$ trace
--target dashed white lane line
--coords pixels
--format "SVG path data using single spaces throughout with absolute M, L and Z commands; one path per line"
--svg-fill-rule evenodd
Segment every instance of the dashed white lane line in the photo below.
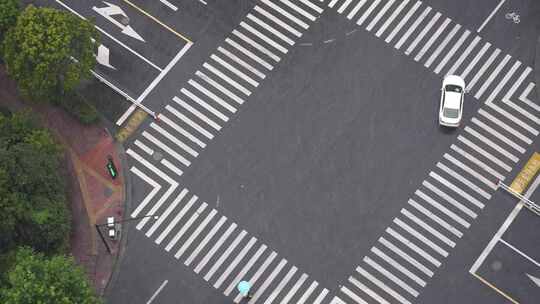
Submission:
M 178 10 L 178 7 L 177 7 L 168 1 L 166 0 L 158 0 L 162 3 L 171 9 L 171 10 L 176 11 Z
M 154 293 L 151 297 L 146 303 L 147 304 L 151 304 L 163 289 L 167 284 L 168 282 L 168 280 L 165 280 Z

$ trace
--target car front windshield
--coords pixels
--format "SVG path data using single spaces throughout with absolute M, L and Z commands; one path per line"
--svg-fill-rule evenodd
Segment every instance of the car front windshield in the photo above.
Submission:
M 446 85 L 445 87 L 445 91 L 451 92 L 462 93 L 462 88 L 460 86 L 452 85 Z
M 448 108 L 444 108 L 443 111 L 443 115 L 448 118 L 454 118 L 452 119 L 458 118 L 459 114 L 459 111 L 456 109 Z

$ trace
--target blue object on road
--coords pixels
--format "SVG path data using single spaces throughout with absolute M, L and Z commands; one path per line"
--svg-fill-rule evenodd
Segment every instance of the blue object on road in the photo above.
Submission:
M 237 286 L 238 291 L 239 291 L 242 296 L 248 296 L 249 292 L 251 288 L 251 284 L 249 282 L 245 281 L 241 281 Z

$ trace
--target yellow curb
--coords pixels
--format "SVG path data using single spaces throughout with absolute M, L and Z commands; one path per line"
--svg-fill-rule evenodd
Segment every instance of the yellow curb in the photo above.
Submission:
M 148 115 L 147 113 L 140 109 L 137 109 L 130 117 L 128 121 L 124 127 L 119 131 L 117 133 L 115 136 L 116 140 L 122 143 L 126 141 L 137 129 L 144 120 L 145 120 Z

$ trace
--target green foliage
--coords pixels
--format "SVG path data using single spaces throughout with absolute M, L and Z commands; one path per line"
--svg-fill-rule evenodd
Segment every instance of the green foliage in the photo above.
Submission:
M 70 93 L 66 94 L 65 98 L 59 101 L 59 105 L 63 108 L 69 113 L 76 118 L 82 123 L 87 125 L 95 123 L 99 121 L 99 116 L 97 111 L 95 107 L 90 104 L 85 100 L 84 96 L 75 91 Z
M 3 39 L 4 35 L 7 31 L 9 29 L 15 25 L 18 16 L 20 12 L 19 7 L 19 0 L 0 0 L 0 43 Z
M 51 101 L 62 98 L 66 92 L 72 91 L 82 80 L 90 75 L 90 69 L 94 67 L 96 61 L 93 53 L 96 44 L 92 43 L 91 38 L 97 39 L 97 32 L 91 23 L 67 12 L 50 8 L 39 8 L 29 5 L 21 14 L 17 20 L 16 25 L 8 31 L 4 40 L 4 57 L 9 75 L 16 80 L 23 94 L 35 100 L 42 100 Z
M 32 304 L 36 303 L 45 304 L 96 304 L 100 302 L 95 295 L 81 268 L 76 265 L 71 257 L 57 256 L 46 258 L 42 254 L 34 253 L 30 248 L 22 248 L 17 251 L 14 264 L 7 275 L 7 287 L 0 291 L 0 301 L 5 304 Z
M 59 174 L 61 149 L 54 141 L 48 131 L 38 128 L 27 112 L 15 113 L 10 117 L 0 116 L 0 212 L 3 218 L 0 222 L 0 255 L 19 245 L 27 245 L 48 254 L 60 252 L 65 248 L 70 229 L 70 215 L 66 203 L 64 178 Z

